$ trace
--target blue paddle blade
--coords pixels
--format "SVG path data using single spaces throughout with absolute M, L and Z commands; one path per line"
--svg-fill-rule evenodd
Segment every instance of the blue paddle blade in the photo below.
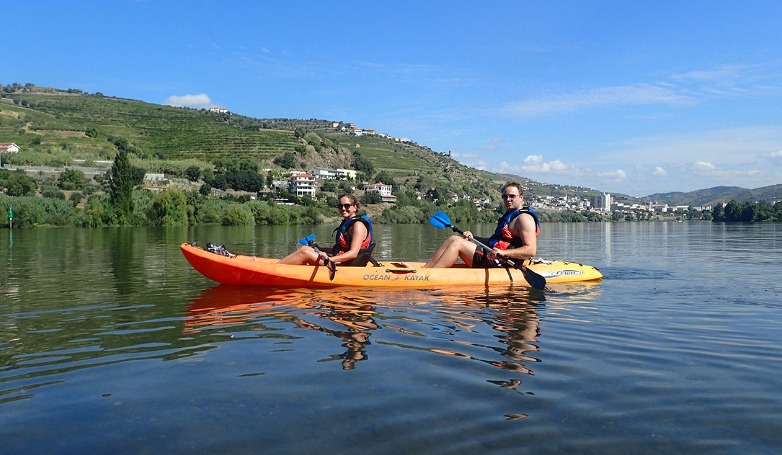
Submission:
M 546 279 L 541 275 L 533 271 L 526 267 L 520 268 L 525 279 L 533 288 L 541 290 L 545 290 L 546 286 Z
M 431 216 L 429 220 L 430 224 L 436 227 L 441 228 L 446 228 L 451 227 L 451 222 L 449 216 L 444 212 L 440 211 L 435 213 Z
M 313 234 L 311 234 L 306 237 L 299 239 L 298 243 L 299 242 L 302 245 L 308 245 L 314 241 L 315 237 L 315 235 Z

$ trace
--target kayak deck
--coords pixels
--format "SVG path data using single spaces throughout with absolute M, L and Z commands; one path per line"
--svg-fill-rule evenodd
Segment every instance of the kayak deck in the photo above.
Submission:
M 516 284 L 528 285 L 521 271 L 511 268 L 474 269 L 461 264 L 448 268 L 423 268 L 424 262 L 379 261 L 379 267 L 369 264 L 365 267 L 338 266 L 333 276 L 325 266 L 295 265 L 279 264 L 276 258 L 264 258 L 246 255 L 225 255 L 212 252 L 184 242 L 180 247 L 184 256 L 194 269 L 206 277 L 221 284 L 284 287 L 331 287 L 342 286 L 422 288 L 448 286 Z M 559 261 L 529 260 L 525 262 L 531 270 L 545 277 L 548 283 L 562 283 L 599 280 L 603 276 L 596 267 L 573 262 Z

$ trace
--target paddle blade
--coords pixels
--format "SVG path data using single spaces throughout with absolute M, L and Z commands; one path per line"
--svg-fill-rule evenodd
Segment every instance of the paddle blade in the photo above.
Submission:
M 541 275 L 535 272 L 524 266 L 519 266 L 522 272 L 525 279 L 533 288 L 541 290 L 545 290 L 546 284 L 546 279 Z
M 438 228 L 451 228 L 451 222 L 449 216 L 444 212 L 440 211 L 435 213 L 430 217 L 429 222 L 432 225 Z
M 313 234 L 311 234 L 306 237 L 299 239 L 298 243 L 299 242 L 302 245 L 309 245 L 314 241 L 315 237 L 315 235 Z
M 326 260 L 326 265 L 329 271 L 329 275 L 330 281 L 333 281 L 335 276 L 336 270 L 336 266 L 334 262 L 329 260 Z

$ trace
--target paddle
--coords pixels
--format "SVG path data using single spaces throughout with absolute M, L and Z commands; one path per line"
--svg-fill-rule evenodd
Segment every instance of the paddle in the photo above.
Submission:
M 322 251 L 314 244 L 315 234 L 311 234 L 299 240 L 299 244 L 309 246 L 315 250 L 319 256 Z M 324 258 L 324 265 L 328 268 L 329 272 L 330 280 L 333 281 L 335 276 L 336 270 L 336 266 L 334 262 L 328 259 Z
M 531 270 L 527 267 L 512 260 L 498 255 L 495 259 L 519 270 L 521 270 L 526 281 L 534 288 L 544 290 L 546 285 L 546 280 L 543 276 Z M 429 223 L 438 228 L 451 228 L 453 231 L 463 235 L 465 233 L 456 226 L 451 224 L 450 219 L 446 213 L 442 212 L 437 212 L 429 218 Z M 492 250 L 491 248 L 471 236 L 468 239 L 483 249 L 488 255 Z

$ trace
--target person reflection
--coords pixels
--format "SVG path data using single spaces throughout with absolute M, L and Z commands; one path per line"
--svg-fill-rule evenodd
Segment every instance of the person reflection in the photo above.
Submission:
M 539 360 L 528 353 L 540 351 L 535 343 L 538 342 L 540 321 L 534 304 L 530 303 L 521 304 L 517 303 L 509 305 L 496 315 L 495 319 L 490 323 L 494 329 L 500 333 L 499 338 L 504 347 L 498 346 L 495 350 L 508 360 L 490 362 L 496 366 L 506 370 L 530 375 L 534 372 L 525 365 Z M 512 378 L 507 380 L 489 381 L 502 387 L 515 389 L 523 382 L 518 378 Z
M 380 328 L 372 317 L 376 312 L 371 305 L 360 305 L 360 306 L 340 304 L 339 305 L 327 306 L 322 307 L 323 311 L 319 312 L 318 316 L 335 322 L 345 326 L 346 330 L 335 330 L 297 318 L 294 322 L 300 327 L 323 332 L 343 340 L 342 347 L 347 350 L 337 357 L 342 359 L 341 363 L 344 370 L 350 370 L 355 368 L 355 364 L 359 361 L 367 360 L 366 346 L 370 345 L 370 331 Z

